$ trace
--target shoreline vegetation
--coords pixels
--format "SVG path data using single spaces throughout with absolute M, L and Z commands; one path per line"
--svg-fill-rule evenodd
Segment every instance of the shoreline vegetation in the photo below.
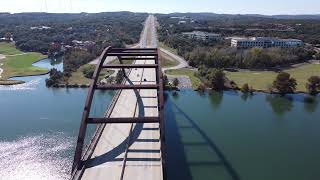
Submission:
M 241 91 L 241 87 L 247 83 L 250 87 L 252 92 L 258 92 L 272 94 L 280 94 L 271 90 L 272 84 L 279 72 L 271 71 L 255 71 L 247 70 L 235 72 L 228 71 L 224 71 L 228 83 L 224 90 L 232 90 Z M 297 86 L 295 91 L 291 93 L 286 94 L 299 94 L 303 93 L 308 95 L 309 93 L 306 87 L 307 82 L 310 77 L 320 75 L 320 64 L 308 64 L 295 68 L 288 69 L 283 71 L 288 73 L 297 80 Z M 180 76 L 185 75 L 189 77 L 192 83 L 192 87 L 196 92 L 202 84 L 207 84 L 202 79 L 197 73 L 197 71 L 192 69 L 184 68 L 185 69 L 174 70 L 170 70 L 166 71 L 166 75 L 171 75 Z M 206 85 L 205 89 L 212 89 Z
M 248 84 L 253 92 L 259 92 L 273 94 L 278 94 L 270 90 L 273 82 L 279 72 L 286 72 L 290 74 L 297 80 L 297 84 L 296 89 L 292 94 L 298 94 L 303 93 L 308 94 L 308 91 L 306 87 L 309 78 L 313 76 L 320 76 L 320 60 L 312 60 L 301 63 L 291 64 L 285 67 L 270 68 L 262 69 L 249 69 L 227 68 L 223 69 L 228 80 L 229 81 L 234 83 L 233 87 L 226 87 L 226 90 L 236 90 L 240 91 L 242 86 L 245 84 Z M 197 90 L 204 82 L 202 80 L 206 78 L 200 76 L 196 68 L 192 69 L 186 68 L 166 71 L 166 74 L 171 75 L 180 76 L 185 75 L 189 77 L 192 83 L 192 89 Z M 162 42 L 160 44 L 161 47 L 169 50 L 172 52 L 177 52 L 177 50 L 169 47 Z

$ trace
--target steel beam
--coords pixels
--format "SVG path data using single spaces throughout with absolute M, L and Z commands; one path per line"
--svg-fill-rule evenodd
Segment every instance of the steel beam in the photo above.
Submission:
M 96 89 L 103 90 L 115 90 L 120 89 L 125 90 L 129 90 L 133 89 L 131 90 L 144 89 L 158 89 L 159 87 L 159 85 L 96 85 Z
M 103 55 L 99 57 L 99 62 L 96 68 L 93 76 L 93 80 L 90 85 L 87 98 L 85 104 L 84 110 L 82 115 L 82 119 L 78 136 L 75 154 L 74 155 L 74 160 L 73 162 L 72 171 L 75 171 L 80 168 L 81 162 L 82 155 L 87 127 L 86 121 L 89 116 L 93 99 L 94 94 L 95 90 L 95 85 L 98 81 L 99 76 L 100 72 L 108 53 L 111 49 L 111 47 L 109 47 L 104 50 Z
M 158 65 L 156 64 L 107 64 L 109 65 L 104 65 L 103 68 L 117 69 L 126 68 L 158 68 Z
M 156 53 L 157 49 L 158 48 L 112 48 L 112 51 L 110 52 L 121 51 L 155 51 Z
M 159 123 L 159 117 L 134 117 L 130 118 L 88 118 L 87 123 L 90 124 L 108 124 L 121 123 L 119 124 L 128 123 Z
M 120 53 L 108 53 L 108 56 L 158 56 L 158 54 L 153 52 L 122 52 L 124 53 L 118 52 Z
M 156 60 L 156 58 L 154 57 L 125 57 L 120 59 L 124 60 Z

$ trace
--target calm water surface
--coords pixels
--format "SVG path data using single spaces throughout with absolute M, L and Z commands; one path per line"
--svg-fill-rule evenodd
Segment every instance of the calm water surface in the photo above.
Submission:
M 194 179 L 209 180 L 213 179 L 276 180 L 309 180 L 320 179 L 320 153 L 320 145 L 319 141 L 320 133 L 320 109 L 318 105 L 320 98 L 314 98 L 311 103 L 304 103 L 304 95 L 296 95 L 285 98 L 263 94 L 257 94 L 250 96 L 230 92 L 220 93 L 213 92 L 200 95 L 190 90 L 184 90 L 175 95 L 166 92 L 166 128 L 168 155 L 168 171 L 169 179 Z M 14 78 L 27 81 L 26 84 L 8 87 L 0 86 L 0 180 L 19 180 L 23 179 L 38 180 L 61 180 L 68 179 L 77 135 L 84 104 L 88 89 L 47 89 L 44 82 L 48 75 L 32 77 Z M 98 91 L 95 96 L 92 115 L 98 116 L 102 114 L 111 100 L 114 93 Z M 35 64 L 42 67 L 62 69 L 61 61 L 44 60 Z
M 201 95 L 192 91 L 184 91 L 175 96 L 170 95 L 167 99 L 166 104 L 167 130 L 169 175 L 170 179 L 217 179 L 222 180 L 233 179 L 256 180 L 309 180 L 320 179 L 320 144 L 319 140 L 320 134 L 320 109 L 318 105 L 320 98 L 315 98 L 312 103 L 304 103 L 304 95 L 296 95 L 285 98 L 263 94 L 257 94 L 250 96 L 229 92 L 221 93 L 214 92 Z

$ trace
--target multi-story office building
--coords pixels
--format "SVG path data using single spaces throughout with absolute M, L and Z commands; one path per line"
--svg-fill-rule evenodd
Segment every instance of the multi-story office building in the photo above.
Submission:
M 254 37 L 252 38 L 233 38 L 231 41 L 231 45 L 232 47 L 243 48 L 251 48 L 255 47 L 264 48 L 278 47 L 283 48 L 289 48 L 298 47 L 303 45 L 303 43 L 301 40 L 293 39 L 282 39 L 266 37 Z
M 183 33 L 183 35 L 191 39 L 196 39 L 205 41 L 216 40 L 221 40 L 222 38 L 220 34 L 210 33 L 199 31 L 194 31 L 192 32 L 187 32 Z

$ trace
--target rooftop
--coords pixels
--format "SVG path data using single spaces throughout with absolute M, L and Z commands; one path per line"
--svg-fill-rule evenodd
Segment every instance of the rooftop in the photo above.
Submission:
M 204 36 L 208 35 L 215 36 L 220 36 L 220 34 L 212 33 L 205 32 L 201 31 L 194 31 L 192 32 L 185 32 L 182 34 L 187 35 L 193 35 Z
M 240 41 L 280 41 L 278 40 L 283 41 L 300 41 L 302 40 L 294 39 L 281 39 L 273 37 L 253 37 L 249 38 L 235 37 L 236 38 L 232 38 L 232 39 Z

